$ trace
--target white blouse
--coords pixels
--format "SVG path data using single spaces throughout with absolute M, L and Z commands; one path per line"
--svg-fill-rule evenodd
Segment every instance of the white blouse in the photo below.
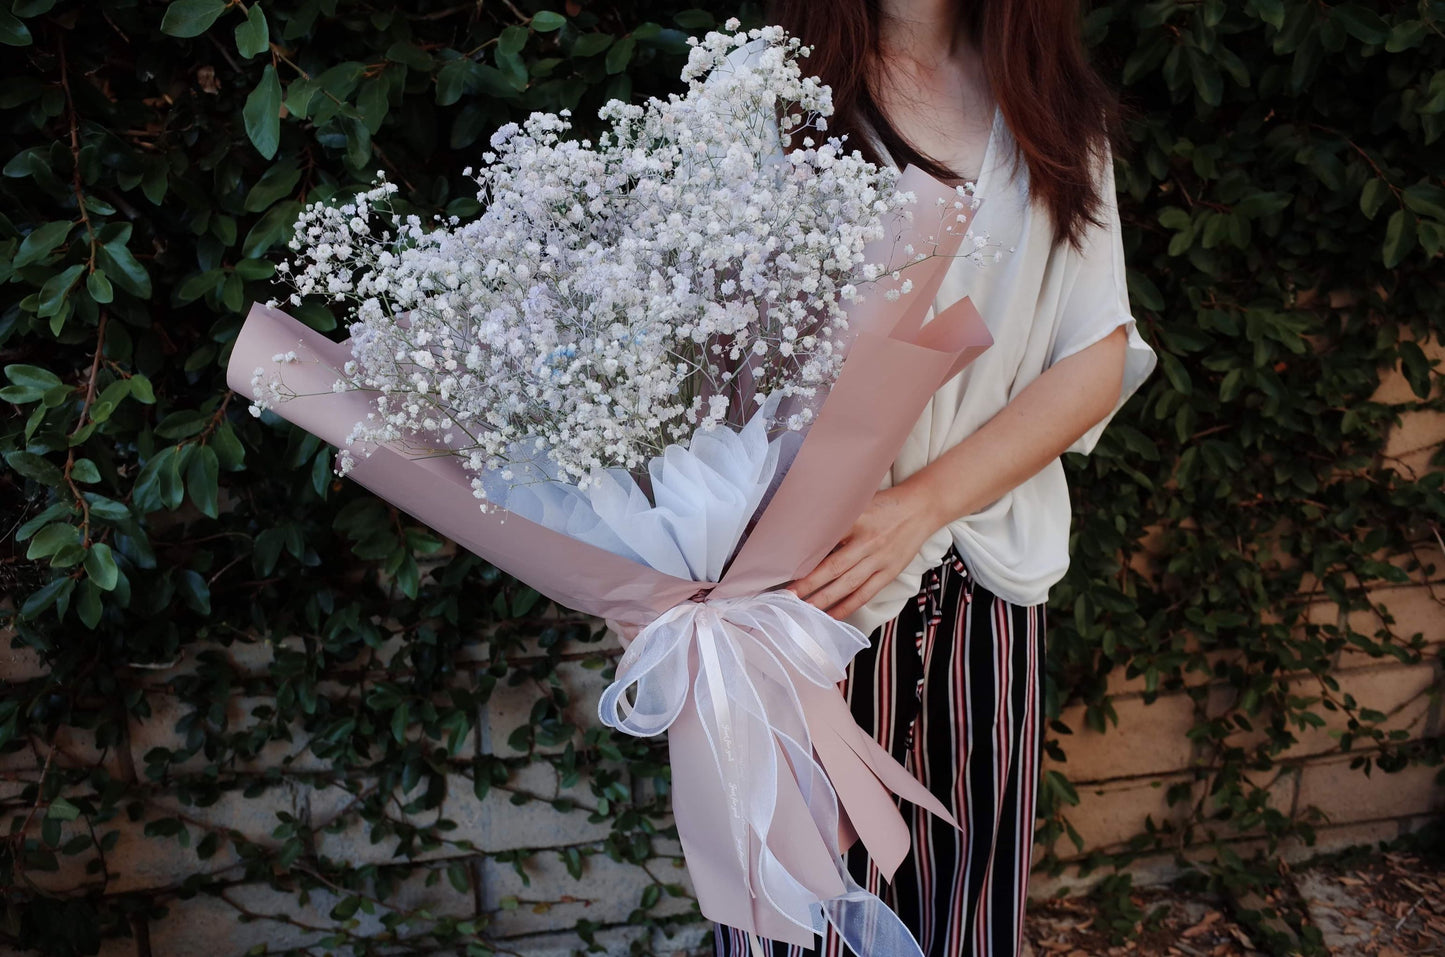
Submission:
M 1126 360 L 1119 397 L 1108 414 L 1066 449 L 1088 455 L 1111 419 L 1154 369 L 1158 357 L 1138 332 L 1128 299 L 1112 157 L 1108 154 L 1094 175 L 1104 201 L 1102 226 L 1088 225 L 1079 251 L 1067 242 L 1054 246 L 1052 215 L 1029 200 L 1027 164 L 1010 171 L 1013 138 L 997 106 L 975 189 L 982 203 L 971 224 L 971 232 L 984 234 L 1002 260 L 979 267 L 961 256 L 949 267 L 933 306 L 937 311 L 969 295 L 995 340 L 975 361 L 937 391 L 910 432 L 881 488 L 888 488 L 920 470 L 983 425 L 1051 365 L 1103 339 L 1121 324 L 1127 327 Z M 1050 587 L 1067 573 L 1071 506 L 1061 459 L 1057 457 L 1037 473 L 979 511 L 956 520 L 932 535 L 904 571 L 847 620 L 866 634 L 898 614 L 919 589 L 924 572 L 939 563 L 952 543 L 980 584 L 1012 603 L 1030 605 L 1046 602 Z M 731 64 L 744 64 L 763 51 L 762 41 L 752 41 L 728 55 Z
M 1155 368 L 1158 356 L 1139 334 L 1129 303 L 1111 154 L 1099 168 L 1096 181 L 1105 200 L 1102 226 L 1088 226 L 1081 251 L 1064 242 L 1054 246 L 1052 217 L 1046 209 L 1029 201 L 1027 165 L 1010 175 L 1011 134 L 998 109 L 974 189 L 982 202 L 970 229 L 984 235 L 1003 259 L 980 267 L 961 257 L 950 266 L 933 306 L 937 310 L 969 295 L 995 340 L 970 366 L 937 391 L 910 433 L 881 488 L 900 483 L 979 428 L 1051 365 L 1097 342 L 1122 324 L 1127 330 L 1126 360 L 1119 397 L 1108 414 L 1066 449 L 1088 455 L 1113 416 Z M 898 614 L 920 586 L 923 573 L 940 561 L 952 543 L 978 582 L 1009 602 L 1026 605 L 1046 602 L 1050 587 L 1067 573 L 1071 505 L 1061 458 L 1054 458 L 1043 469 L 979 511 L 956 520 L 931 536 L 906 570 L 847 620 L 866 634 Z

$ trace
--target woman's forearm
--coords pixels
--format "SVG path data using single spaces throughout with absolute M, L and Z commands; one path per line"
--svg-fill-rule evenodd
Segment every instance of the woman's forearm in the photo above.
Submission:
M 916 500 L 931 528 L 939 528 L 987 506 L 1041 470 L 1107 414 L 1120 394 L 1127 346 L 1126 330 L 1121 326 L 1100 341 L 1053 364 L 987 422 L 898 486 Z

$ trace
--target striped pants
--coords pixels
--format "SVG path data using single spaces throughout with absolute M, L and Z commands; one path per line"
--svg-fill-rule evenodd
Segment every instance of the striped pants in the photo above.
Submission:
M 953 549 L 926 575 L 915 601 L 873 633 L 870 645 L 851 662 L 844 687 L 854 717 L 949 808 L 961 826 L 960 832 L 910 804 L 902 806 L 913 837 L 911 851 L 887 885 L 859 843 L 847 852 L 847 865 L 856 880 L 892 908 L 910 929 L 928 957 L 1016 957 L 1021 953 L 1024 909 L 1031 858 L 1043 726 L 1042 699 L 1046 605 L 1014 605 L 979 585 Z M 811 949 L 760 938 L 721 924 L 713 925 L 716 957 L 844 957 L 848 952 L 832 927 Z

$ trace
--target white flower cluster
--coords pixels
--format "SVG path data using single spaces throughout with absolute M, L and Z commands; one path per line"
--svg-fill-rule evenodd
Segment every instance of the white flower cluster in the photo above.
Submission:
M 481 475 L 545 453 L 563 479 L 585 486 L 593 469 L 619 467 L 638 473 L 666 447 L 718 426 L 740 427 L 768 396 L 810 397 L 830 386 L 840 366 L 845 303 L 859 295 L 858 285 L 898 267 L 863 263 L 865 243 L 882 237 L 884 217 L 914 199 L 892 188 L 898 173 L 869 163 L 823 132 L 832 109 L 830 89 L 798 69 L 806 48 L 776 27 L 740 33 L 732 22 L 695 45 L 684 73 L 688 92 L 639 106 L 612 101 L 598 114 L 611 128 L 594 142 L 569 137 L 569 113 L 534 115 L 496 131 L 477 179 L 485 211 L 476 219 L 426 229 L 416 216 L 391 215 L 385 200 L 397 187 L 385 181 L 342 206 L 312 205 L 301 214 L 292 246 L 300 260 L 281 269 L 299 297 L 316 294 L 347 302 L 354 361 L 346 366 L 344 386 L 376 391 L 376 412 L 354 430 L 351 441 L 431 443 L 461 457 L 481 498 Z M 805 428 L 811 404 L 802 400 L 778 428 Z M 748 43 L 763 48 L 745 62 L 739 55 Z

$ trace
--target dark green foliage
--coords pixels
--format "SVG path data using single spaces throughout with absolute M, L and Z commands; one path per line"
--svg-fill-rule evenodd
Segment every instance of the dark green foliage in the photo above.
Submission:
M 495 126 L 535 110 L 572 109 L 583 126 L 603 101 L 672 90 L 692 34 L 740 6 L 604 0 L 589 4 L 197 0 L 16 0 L 0 12 L 3 177 L 0 181 L 0 345 L 5 553 L 0 575 L 16 646 L 42 656 L 44 671 L 0 690 L 0 754 L 42 756 L 4 800 L 0 935 L 55 954 L 92 952 L 96 936 L 132 933 L 164 904 L 243 881 L 330 895 L 335 947 L 348 944 L 348 921 L 373 913 L 422 951 L 485 939 L 485 924 L 378 906 L 409 869 L 464 890 L 472 879 L 440 807 L 457 780 L 568 810 L 568 800 L 516 788 L 518 769 L 546 761 L 612 825 L 609 839 L 564 850 L 567 871 L 584 875 L 591 854 L 646 864 L 668 800 L 666 761 L 655 745 L 589 730 L 555 676 L 564 660 L 609 665 L 592 623 L 552 617 L 538 598 L 331 473 L 332 450 L 271 416 L 252 419 L 224 386 L 224 362 L 250 301 L 273 297 L 272 264 L 302 203 L 355 190 L 382 169 L 419 212 L 469 215 L 478 207 L 465 178 Z M 1089 726 L 1105 729 L 1113 713 L 1106 675 L 1142 676 L 1149 696 L 1207 674 L 1226 692 L 1199 698 L 1197 779 L 1169 791 L 1191 807 L 1186 828 L 1158 827 L 1092 866 L 1215 843 L 1221 884 L 1252 872 L 1224 842 L 1243 833 L 1310 836 L 1311 818 L 1273 809 L 1261 789 L 1298 733 L 1331 718 L 1365 774 L 1441 762 L 1441 742 L 1379 731 L 1380 712 L 1342 692 L 1330 671 L 1340 650 L 1420 661 L 1416 636 L 1306 622 L 1297 593 L 1307 581 L 1345 609 L 1371 609 L 1365 588 L 1440 576 L 1441 455 L 1418 476 L 1385 468 L 1383 435 L 1404 411 L 1442 409 L 1438 370 L 1417 343 L 1445 333 L 1440 254 L 1445 247 L 1445 3 L 1131 2 L 1097 3 L 1086 24 L 1097 59 L 1138 110 L 1118 170 L 1133 302 L 1144 334 L 1161 352 L 1160 368 L 1087 460 L 1069 460 L 1076 519 L 1071 573 L 1052 593 L 1050 714 L 1083 700 Z M 281 815 L 268 839 L 208 825 L 204 809 L 227 796 L 261 797 L 293 783 L 353 788 L 357 800 L 338 822 L 396 847 L 394 864 L 358 866 L 317 853 L 319 823 Z M 154 895 L 109 895 L 106 851 L 122 815 L 196 862 Z M 536 687 L 532 720 L 488 755 L 464 743 L 499 681 Z M 1042 840 L 1065 837 L 1076 789 L 1055 769 L 1042 787 Z M 677 894 L 669 862 L 656 862 L 635 921 Z M 1415 397 L 1392 406 L 1370 401 L 1383 370 L 1400 367 Z M 148 719 L 168 732 L 168 745 L 132 755 L 128 728 Z M 62 866 L 85 877 L 63 894 L 31 882 Z M 1128 562 L 1148 530 L 1158 574 L 1142 576 Z M 336 326 L 324 309 L 298 310 L 317 329 Z
M 1135 109 L 1129 149 L 1118 164 L 1131 296 L 1146 337 L 1160 348 L 1160 372 L 1131 406 L 1132 416 L 1109 427 L 1091 461 L 1066 460 L 1075 493 L 1074 565 L 1051 596 L 1054 700 L 1083 700 L 1088 725 L 1102 731 L 1114 717 L 1105 676 L 1142 678 L 1145 698 L 1189 684 L 1196 703 L 1194 778 L 1171 787 L 1169 803 L 1187 802 L 1186 826 L 1150 828 L 1113 862 L 1259 833 L 1270 855 L 1287 834 L 1312 839 L 1312 815 L 1270 805 L 1264 786 L 1277 774 L 1292 775 L 1305 755 L 1285 750 L 1328 719 L 1364 773 L 1441 763 L 1442 739 L 1379 728 L 1386 715 L 1344 692 L 1331 671 L 1342 650 L 1414 663 L 1440 654 L 1392 623 L 1372 588 L 1440 578 L 1443 458 L 1437 442 L 1404 462 L 1384 456 L 1385 433 L 1405 412 L 1442 409 L 1440 375 L 1418 343 L 1445 338 L 1441 254 L 1444 249 L 1445 3 L 1372 5 L 1208 0 L 1202 3 L 1098 3 L 1086 22 L 1096 57 Z M 1355 631 L 1364 616 L 1306 618 L 1301 590 L 1377 620 L 1366 632 Z M 1373 400 L 1382 371 L 1400 368 L 1414 395 L 1387 405 Z M 1043 836 L 1066 835 L 1067 802 L 1046 787 Z M 1244 866 L 1228 847 L 1217 846 L 1216 883 L 1227 888 Z M 1147 531 L 1152 575 L 1142 577 L 1128 563 Z M 1361 788 L 1392 786 L 1378 774 Z

